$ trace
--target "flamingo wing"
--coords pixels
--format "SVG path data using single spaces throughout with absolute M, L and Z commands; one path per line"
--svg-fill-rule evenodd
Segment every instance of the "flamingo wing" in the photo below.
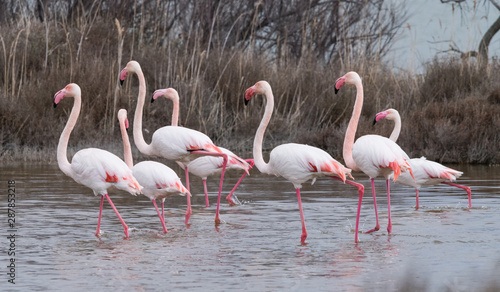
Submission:
M 273 170 L 275 175 L 283 177 L 292 182 L 296 188 L 300 188 L 302 183 L 310 179 L 314 179 L 321 176 L 337 176 L 345 181 L 346 175 L 350 175 L 351 170 L 345 167 L 340 163 L 334 159 L 326 152 L 318 148 L 302 144 L 289 143 L 278 146 L 272 150 L 270 155 L 269 164 Z
M 156 155 L 175 161 L 187 162 L 198 157 L 189 154 L 190 151 L 198 150 L 202 150 L 210 152 L 216 152 L 221 153 L 222 151 L 216 146 L 215 146 L 210 138 L 204 134 L 198 131 L 178 126 L 165 126 L 154 132 L 152 139 L 152 144 L 156 151 Z
M 134 177 L 131 171 L 123 161 L 115 155 L 107 151 L 95 148 L 88 148 L 78 151 L 73 157 L 71 165 L 73 177 L 76 181 L 93 189 L 95 194 L 103 195 L 107 193 L 107 189 L 112 186 L 130 193 L 134 195 L 140 194 L 142 187 Z
M 411 174 L 411 168 L 408 162 L 410 160 L 407 154 L 394 142 L 387 138 L 377 135 L 366 135 L 359 138 L 353 145 L 353 157 L 357 166 L 365 173 L 372 178 L 381 175 L 387 178 L 394 172 L 394 179 L 396 180 L 401 172 L 410 171 Z
M 132 170 L 134 177 L 136 177 L 138 181 L 144 188 L 143 193 L 151 199 L 163 198 L 172 194 L 185 194 L 189 193 L 182 183 L 180 179 L 172 169 L 162 163 L 151 161 L 143 161 L 135 165 Z

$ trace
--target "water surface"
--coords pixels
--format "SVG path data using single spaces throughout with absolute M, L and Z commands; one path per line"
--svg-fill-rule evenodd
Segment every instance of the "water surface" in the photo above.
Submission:
M 61 172 L 56 165 L 0 166 L 0 189 L 6 194 L 9 180 L 16 181 L 16 285 L 8 283 L 8 239 L 7 212 L 3 212 L 4 232 L 1 261 L 3 287 L 12 290 L 34 291 L 47 290 L 121 290 L 146 291 L 154 290 L 225 291 L 235 290 L 260 291 L 391 291 L 399 290 L 458 291 L 480 290 L 498 284 L 500 257 L 500 186 L 498 182 L 500 167 L 476 166 L 456 166 L 465 173 L 458 182 L 472 188 L 472 210 L 468 208 L 466 193 L 460 189 L 444 185 L 422 188 L 420 194 L 420 210 L 415 210 L 415 192 L 411 188 L 391 184 L 393 234 L 387 235 L 387 203 L 384 181 L 377 181 L 378 201 L 381 230 L 371 234 L 360 234 L 360 243 L 354 244 L 354 229 L 357 204 L 357 189 L 329 179 L 320 179 L 312 186 L 306 183 L 302 191 L 303 205 L 308 231 L 307 245 L 300 245 L 301 228 L 296 196 L 292 184 L 281 178 L 261 175 L 255 168 L 238 188 L 237 195 L 242 204 L 231 208 L 223 199 L 221 209 L 222 224 L 214 226 L 217 178 L 209 178 L 208 186 L 211 206 L 205 209 L 202 182 L 194 176 L 191 181 L 193 196 L 193 213 L 189 227 L 184 224 L 185 196 L 168 197 L 166 201 L 166 220 L 169 233 L 164 235 L 152 203 L 144 196 L 135 197 L 120 191 L 110 191 L 110 196 L 130 228 L 130 239 L 125 241 L 122 227 L 110 206 L 105 201 L 101 228 L 103 232 L 100 239 L 94 236 L 99 208 L 99 198 L 94 196 L 91 190 L 76 183 Z M 361 214 L 360 230 L 374 228 L 375 220 L 369 180 L 358 173 L 355 178 L 366 187 Z M 226 193 L 238 179 L 236 173 L 226 178 Z M 7 207 L 7 195 L 1 205 Z

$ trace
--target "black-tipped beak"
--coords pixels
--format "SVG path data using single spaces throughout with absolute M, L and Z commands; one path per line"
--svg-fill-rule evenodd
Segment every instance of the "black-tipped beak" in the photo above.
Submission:
M 120 79 L 120 85 L 122 86 L 124 82 L 124 80 Z
M 249 99 L 248 101 L 245 97 L 245 106 L 248 105 L 249 101 Z
M 338 90 L 335 86 L 335 94 L 337 94 L 339 90 L 339 88 Z
M 377 122 L 376 118 L 374 118 L 373 123 L 374 126 Z
M 57 105 L 54 101 L 53 106 L 54 109 L 55 107 L 56 109 Z
M 151 99 L 151 103 L 153 103 L 155 100 L 153 96 Z

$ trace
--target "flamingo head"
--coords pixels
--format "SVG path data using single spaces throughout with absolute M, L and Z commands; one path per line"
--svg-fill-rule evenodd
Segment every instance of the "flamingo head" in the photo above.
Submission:
M 245 105 L 247 105 L 250 99 L 254 96 L 258 94 L 264 94 L 269 91 L 271 91 L 271 88 L 268 82 L 266 81 L 259 81 L 254 85 L 246 90 L 245 93 Z
M 152 97 L 151 102 L 152 103 L 159 97 L 163 96 L 173 101 L 179 101 L 179 97 L 178 93 L 175 89 L 171 88 L 166 88 L 168 89 L 159 89 L 154 92 Z
M 76 84 L 75 83 L 71 83 L 67 85 L 66 86 L 66 87 L 58 91 L 54 96 L 54 109 L 60 101 L 65 97 L 70 97 L 79 96 L 81 95 L 81 91 L 80 87 Z
M 129 73 L 135 73 L 142 70 L 138 62 L 136 61 L 129 61 L 125 67 L 125 68 L 122 69 L 120 73 L 120 84 L 122 85 L 128 74 Z
M 129 127 L 129 122 L 127 116 L 127 110 L 123 109 L 120 109 L 117 116 L 120 123 L 124 123 L 126 129 L 130 128 Z
M 382 119 L 395 120 L 396 118 L 399 114 L 397 110 L 391 108 L 381 112 L 377 113 L 373 122 L 373 125 L 375 125 L 375 123 Z
M 360 77 L 356 72 L 352 71 L 345 74 L 345 75 L 337 79 L 335 83 L 335 94 L 337 94 L 341 87 L 345 84 L 356 84 L 361 82 L 361 78 Z

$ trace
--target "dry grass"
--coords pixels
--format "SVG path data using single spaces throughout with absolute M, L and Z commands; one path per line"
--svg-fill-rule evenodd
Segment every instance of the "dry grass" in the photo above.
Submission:
M 120 36 L 115 21 L 90 15 L 83 21 L 52 21 L 43 23 L 32 21 L 1 27 L 0 32 L 0 161 L 41 160 L 54 161 L 54 151 L 72 105 L 71 100 L 64 100 L 56 110 L 52 109 L 53 94 L 70 82 L 77 82 L 82 87 L 83 103 L 82 113 L 70 140 L 72 150 L 90 146 L 119 150 L 121 143 L 114 111 L 120 107 L 134 112 L 138 90 L 137 78 L 129 78 L 122 88 L 117 88 L 117 76 L 127 61 L 133 59 L 140 63 L 146 76 L 148 94 L 159 88 L 172 87 L 178 89 L 181 99 L 180 124 L 206 133 L 218 144 L 232 149 L 238 153 L 250 153 L 254 134 L 263 112 L 264 99 L 255 99 L 247 109 L 243 102 L 244 90 L 259 80 L 267 80 L 273 88 L 276 100 L 276 109 L 267 132 L 264 150 L 285 142 L 305 143 L 323 148 L 340 160 L 342 143 L 354 101 L 355 89 L 344 87 L 340 95 L 333 95 L 334 81 L 349 70 L 357 71 L 364 80 L 365 102 L 357 135 L 372 133 L 388 135 L 392 126 L 388 123 L 371 126 L 375 112 L 391 107 L 400 110 L 404 127 L 398 143 L 412 156 L 425 156 L 429 159 L 445 162 L 470 163 L 500 163 L 500 121 L 499 82 L 492 78 L 500 72 L 499 64 L 492 64 L 486 73 L 455 59 L 432 60 L 423 75 L 415 75 L 405 72 L 395 73 L 380 62 L 348 56 L 348 62 L 331 62 L 327 65 L 310 55 L 297 59 L 283 57 L 278 64 L 274 58 L 239 47 L 211 47 L 210 54 L 197 38 L 188 40 L 172 38 L 166 43 L 155 37 L 149 42 L 144 34 L 139 41 L 138 30 L 128 30 L 123 22 L 124 33 Z M 171 104 L 163 99 L 152 104 L 146 103 L 143 124 L 147 142 L 154 130 L 170 122 Z

